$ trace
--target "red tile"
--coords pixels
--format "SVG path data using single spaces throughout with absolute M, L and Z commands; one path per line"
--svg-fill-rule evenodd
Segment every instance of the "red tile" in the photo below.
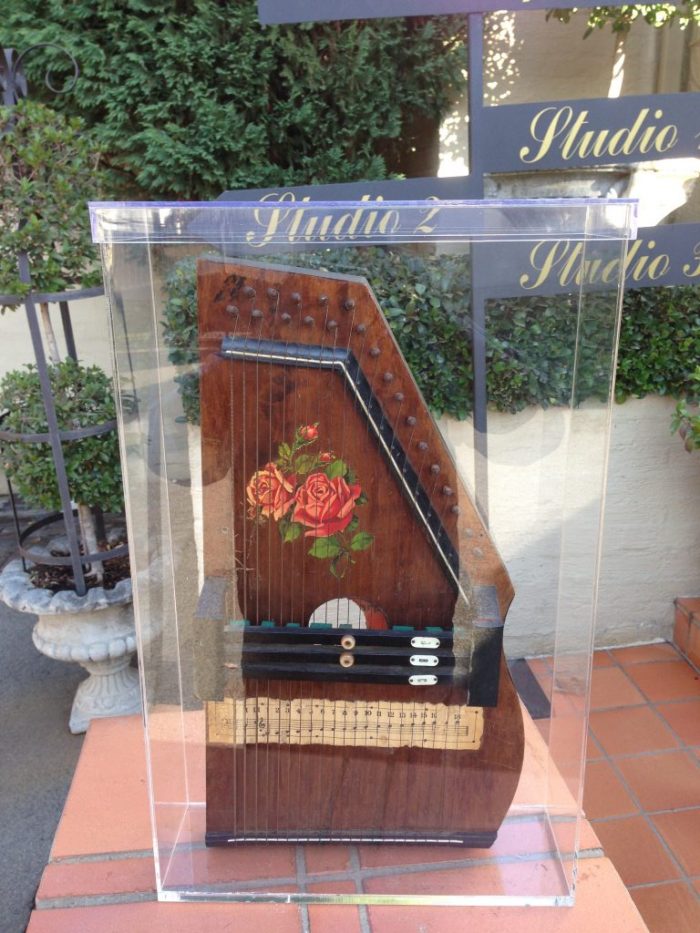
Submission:
M 94 721 L 88 730 L 52 848 L 52 858 L 99 853 L 151 850 L 152 840 L 145 771 L 144 735 L 140 716 L 101 719 Z
M 694 613 L 700 615 L 700 597 L 678 597 L 675 601 L 676 608 L 688 616 L 692 615 Z
M 150 892 L 155 893 L 155 880 L 153 859 L 149 856 L 141 858 L 75 862 L 61 862 L 49 864 L 44 870 L 36 897 L 37 906 L 49 906 L 45 902 L 66 898 Z
M 616 667 L 604 667 L 595 669 L 592 674 L 591 705 L 592 709 L 607 708 L 645 703 L 644 698 L 630 681 L 623 670 Z
M 546 825 L 540 820 L 515 820 L 506 822 L 499 828 L 497 839 L 489 849 L 466 848 L 451 846 L 359 846 L 360 864 L 364 868 L 396 868 L 422 864 L 439 867 L 441 862 L 457 860 L 464 861 L 472 859 L 481 861 L 485 859 L 522 856 L 534 853 L 551 853 L 552 845 Z
M 350 861 L 351 847 L 343 845 L 306 845 L 304 849 L 307 874 L 318 874 L 330 872 L 347 872 L 350 868 Z
M 679 872 L 665 851 L 661 843 L 642 815 L 619 819 L 597 822 L 594 827 L 602 843 L 605 855 L 610 858 L 625 884 L 630 885 L 646 884 L 675 879 L 679 876 Z
M 632 800 L 623 784 L 607 761 L 588 761 L 584 789 L 584 809 L 587 819 L 592 820 L 611 817 L 631 815 L 638 812 L 639 808 Z
M 700 806 L 695 809 L 672 813 L 658 814 L 652 817 L 653 822 L 688 875 L 700 875 Z M 700 793 L 697 800 L 700 802 Z
M 589 729 L 586 753 L 587 760 L 591 761 L 601 759 L 603 755 L 602 747 L 591 729 Z
M 696 933 L 700 928 L 700 902 L 694 895 L 690 886 L 685 883 L 673 883 L 633 889 L 630 893 L 651 933 Z
M 700 797 L 700 767 L 687 751 L 659 752 L 632 758 L 618 758 L 616 764 L 630 788 L 639 800 L 643 809 L 647 811 L 655 811 L 696 806 Z
M 539 732 L 546 743 L 548 743 L 550 734 L 551 722 L 549 718 L 544 719 L 540 719 L 534 720 L 535 726 Z
M 690 636 L 690 620 L 688 616 L 677 608 L 675 615 L 673 634 L 673 642 L 682 653 L 686 655 Z
M 299 908 L 295 905 L 285 904 L 198 903 L 170 903 L 143 902 L 135 903 L 33 911 L 26 933 L 175 933 L 230 933 L 234 930 L 266 929 L 278 933 L 298 933 L 301 929 Z
M 700 745 L 700 696 L 699 698 L 671 703 L 663 703 L 656 706 L 659 712 L 674 731 L 684 743 L 691 746 Z
M 549 696 L 551 692 L 552 678 L 552 671 L 551 666 L 548 662 L 548 659 L 536 658 L 528 659 L 527 663 L 537 680 L 545 694 Z
M 700 696 L 700 678 L 684 660 L 677 660 L 630 666 L 627 670 L 628 674 L 652 702 L 659 702 Z
M 269 879 L 272 886 L 279 887 L 280 883 L 288 890 L 293 884 L 282 879 L 296 879 L 295 851 L 292 845 L 248 845 L 240 847 L 214 847 L 190 849 L 182 847 L 171 858 L 163 860 L 163 886 L 171 888 L 227 883 L 233 891 L 245 887 L 248 881 Z
M 309 924 L 311 933 L 361 933 L 362 927 L 360 917 L 360 908 L 355 905 L 348 905 L 326 904 L 317 905 L 309 904 L 308 908 Z M 310 893 L 319 894 L 357 894 L 356 885 L 352 882 L 326 882 L 326 883 L 308 885 L 306 890 Z
M 611 756 L 634 754 L 657 749 L 676 748 L 679 744 L 671 731 L 650 707 L 625 707 L 609 710 L 592 712 L 590 718 L 590 728 L 606 753 Z
M 640 663 L 669 660 L 678 660 L 678 652 L 669 644 L 664 642 L 644 645 L 633 646 L 611 650 L 611 654 L 617 662 L 623 666 L 627 666 Z
M 688 646 L 686 653 L 688 658 L 696 667 L 700 667 L 700 625 L 695 623 L 690 626 Z
M 508 896 L 557 896 L 563 893 L 563 882 L 559 872 L 559 863 L 546 859 L 497 864 L 468 866 L 456 868 L 382 875 L 365 880 L 364 887 L 367 893 L 376 894 L 454 896 L 475 895 Z
M 603 649 L 594 651 L 593 658 L 593 668 L 613 666 L 615 662 L 610 652 L 606 649 Z
M 575 906 L 556 909 L 549 907 L 431 907 L 419 905 L 389 907 L 375 906 L 368 907 L 372 933 L 462 933 L 469 930 L 476 930 L 480 933 L 503 933 L 510 930 L 519 933 L 540 933 L 544 930 L 560 933 L 589 933 L 593 930 L 626 933 L 646 933 L 647 929 L 632 901 L 608 859 L 585 859 L 580 863 Z

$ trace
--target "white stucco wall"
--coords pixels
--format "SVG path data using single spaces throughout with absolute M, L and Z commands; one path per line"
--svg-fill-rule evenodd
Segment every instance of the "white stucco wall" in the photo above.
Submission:
M 491 532 L 512 577 L 517 594 L 506 621 L 506 644 L 509 655 L 549 653 L 553 648 L 556 624 L 561 626 L 559 636 L 578 638 L 577 626 L 587 626 L 591 608 L 591 574 L 594 564 L 605 420 L 596 409 L 574 413 L 573 424 L 564 409 L 530 409 L 513 415 L 489 412 L 489 495 Z M 670 434 L 669 425 L 675 402 L 652 396 L 613 407 L 605 522 L 602 544 L 596 643 L 602 645 L 626 644 L 670 636 L 673 620 L 673 600 L 676 595 L 700 592 L 700 455 L 686 453 L 679 439 Z M 442 418 L 440 425 L 466 479 L 473 478 L 471 423 Z M 567 462 L 571 465 L 573 481 L 564 489 Z M 561 556 L 565 570 L 559 578 Z
M 70 303 L 76 348 L 81 362 L 99 365 L 108 372 L 112 371 L 111 351 L 108 336 L 108 311 L 106 297 L 101 297 Z M 34 358 L 24 309 L 22 305 L 13 311 L 7 311 L 0 319 L 0 377 L 10 370 L 20 367 L 25 363 L 33 362 Z M 54 329 L 58 339 L 61 351 L 65 353 L 59 308 L 57 304 L 52 304 L 50 308 Z

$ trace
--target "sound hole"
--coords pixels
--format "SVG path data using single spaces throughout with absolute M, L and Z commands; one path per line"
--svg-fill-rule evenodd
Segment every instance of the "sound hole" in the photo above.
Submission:
M 349 627 L 356 629 L 380 629 L 388 627 L 386 618 L 382 610 L 365 602 L 357 602 L 348 598 L 330 599 L 320 605 L 313 611 L 308 620 L 308 625 L 317 624 L 330 625 L 334 628 Z

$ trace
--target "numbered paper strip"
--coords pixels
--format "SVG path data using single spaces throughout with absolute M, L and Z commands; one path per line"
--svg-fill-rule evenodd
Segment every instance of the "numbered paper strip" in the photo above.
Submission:
M 278 700 L 265 697 L 207 703 L 208 743 L 222 745 L 250 745 L 272 743 L 284 745 L 301 745 L 314 744 L 369 747 L 409 747 L 433 749 L 475 750 L 481 747 L 484 718 L 483 708 L 443 704 L 383 702 L 373 703 L 311 699 Z

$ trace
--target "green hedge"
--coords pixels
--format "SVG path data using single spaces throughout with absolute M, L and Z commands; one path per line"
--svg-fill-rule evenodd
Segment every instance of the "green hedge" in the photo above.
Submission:
M 83 118 L 92 131 L 112 172 L 114 188 L 159 199 L 210 199 L 228 189 L 384 178 L 387 173 L 386 155 L 395 139 L 408 147 L 415 115 L 439 119 L 448 109 L 462 80 L 466 64 L 465 17 L 417 18 L 262 27 L 257 21 L 257 0 L 176 0 L 17 0 L 5 4 L 0 23 L 0 40 L 20 50 L 39 43 L 56 43 L 74 55 L 82 72 L 73 92 L 51 99 L 51 105 Z M 71 72 L 66 57 L 52 46 L 28 55 L 24 62 L 36 95 L 41 94 L 45 66 L 52 65 L 54 84 Z
M 19 278 L 18 255 L 24 251 L 28 256 L 34 290 L 40 292 L 59 292 L 75 287 L 96 285 L 102 281 L 97 251 L 92 243 L 86 201 L 99 198 L 103 177 L 98 168 L 98 154 L 82 134 L 83 126 L 79 119 L 69 119 L 32 100 L 21 100 L 15 108 L 0 107 L 0 204 L 3 210 L 0 225 L 0 294 L 24 295 L 30 287 Z
M 103 434 L 65 442 L 62 446 L 71 495 L 76 502 L 119 513 L 124 509 L 118 438 L 116 430 Z M 112 379 L 97 366 L 86 366 L 71 359 L 49 366 L 49 376 L 60 430 L 73 430 L 102 424 L 116 418 Z M 30 443 L 18 440 L 2 442 L 2 465 L 26 504 L 49 510 L 61 510 L 61 502 L 50 443 Z M 3 430 L 21 433 L 47 433 L 48 427 L 36 365 L 32 364 L 6 374 L 0 382 L 0 409 Z
M 368 278 L 430 408 L 462 419 L 471 412 L 473 377 L 470 333 L 468 260 L 458 256 L 438 256 L 387 249 L 365 248 L 302 253 L 280 260 L 294 265 L 362 275 Z M 493 300 L 487 305 L 487 387 L 490 406 L 500 411 L 516 412 L 530 405 L 548 406 L 572 403 L 573 365 L 577 365 L 577 402 L 594 397 L 606 398 L 609 394 L 609 301 L 588 296 L 581 322 L 576 319 L 577 295 Z M 653 393 L 679 397 L 696 392 L 693 373 L 700 355 L 700 288 L 681 287 L 628 291 L 624 303 L 616 388 L 616 400 Z M 179 382 L 185 416 L 195 422 L 198 417 L 197 325 L 195 259 L 186 259 L 175 265 L 168 277 L 163 336 L 172 362 L 180 368 Z

